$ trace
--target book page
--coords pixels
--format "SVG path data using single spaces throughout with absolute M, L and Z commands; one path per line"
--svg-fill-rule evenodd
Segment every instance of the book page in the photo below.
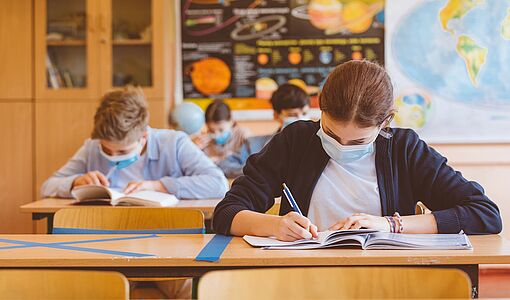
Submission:
M 407 234 L 385 233 L 373 233 L 375 234 L 370 234 L 365 246 L 366 249 L 430 249 L 445 250 L 468 249 L 472 248 L 471 244 L 468 238 L 465 234 Z
M 311 240 L 303 239 L 291 242 L 282 241 L 278 240 L 274 237 L 259 237 L 255 236 L 245 235 L 243 238 L 246 242 L 252 246 L 257 247 L 264 247 L 277 246 L 275 247 L 289 246 L 305 244 L 314 244 L 318 246 L 320 244 L 317 239 L 309 239 Z
M 127 196 L 121 192 L 111 188 L 107 188 L 108 192 L 109 193 L 112 200 L 112 202 L 125 196 Z
M 175 206 L 179 200 L 173 195 L 167 193 L 163 193 L 154 191 L 141 191 L 133 193 L 126 195 L 122 194 L 122 196 L 114 201 L 112 205 L 138 205 L 143 206 L 164 207 Z
M 377 232 L 377 230 L 367 229 L 350 229 L 348 230 L 342 230 L 330 231 L 328 230 L 323 232 L 319 232 L 319 236 L 318 239 L 322 244 L 327 245 L 334 243 L 341 240 L 345 240 L 345 237 L 355 240 L 363 244 L 367 234 Z
M 106 200 L 110 202 L 111 196 L 109 190 L 105 187 L 97 185 L 85 185 L 83 186 L 79 186 L 74 188 L 71 192 L 72 196 L 76 199 L 80 201 Z
M 280 241 L 273 237 L 259 237 L 246 235 L 242 238 L 251 245 L 255 247 L 280 247 L 283 249 L 309 249 L 318 248 L 322 246 L 328 246 L 338 242 L 349 240 L 353 242 L 348 245 L 354 245 L 361 246 L 365 240 L 366 234 L 373 232 L 376 230 L 360 229 L 358 230 L 348 230 L 326 231 L 318 232 L 318 237 L 313 239 L 304 239 L 288 242 Z

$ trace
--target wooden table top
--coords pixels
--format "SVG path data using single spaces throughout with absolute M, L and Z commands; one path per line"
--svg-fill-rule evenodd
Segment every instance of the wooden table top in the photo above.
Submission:
M 20 206 L 20 211 L 24 213 L 54 213 L 61 209 L 71 207 L 91 207 L 94 205 L 76 205 L 77 201 L 73 199 L 49 198 L 36 201 Z M 189 208 L 201 210 L 204 214 L 205 218 L 207 219 L 211 218 L 213 213 L 216 206 L 222 199 L 207 199 L 205 200 L 180 200 L 175 207 L 184 208 Z
M 227 267 L 310 266 L 384 265 L 448 265 L 471 264 L 510 264 L 510 242 L 498 235 L 480 236 L 470 236 L 474 250 L 367 250 L 345 249 L 295 250 L 264 250 L 250 246 L 240 238 L 233 238 L 218 263 L 198 262 L 193 259 L 214 235 L 205 235 L 164 235 L 148 238 L 125 240 L 67 244 L 67 246 L 120 251 L 154 255 L 150 257 L 134 257 L 63 249 L 40 246 L 25 248 L 4 248 L 17 245 L 12 240 L 35 243 L 56 243 L 102 239 L 133 237 L 138 235 L 0 235 L 0 268 L 13 267 L 177 267 L 200 268 L 213 266 L 218 268 Z

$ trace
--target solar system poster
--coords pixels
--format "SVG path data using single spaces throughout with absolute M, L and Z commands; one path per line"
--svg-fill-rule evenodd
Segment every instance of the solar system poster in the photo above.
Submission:
M 253 110 L 271 110 L 269 99 L 278 86 L 285 83 L 292 83 L 304 89 L 312 98 L 312 107 L 318 107 L 317 95 L 329 72 L 338 64 L 353 59 L 369 59 L 384 64 L 384 0 L 181 0 L 177 15 L 180 17 L 180 54 L 182 86 L 182 100 L 192 101 L 204 108 L 214 99 L 223 99 L 244 118 L 261 116 Z

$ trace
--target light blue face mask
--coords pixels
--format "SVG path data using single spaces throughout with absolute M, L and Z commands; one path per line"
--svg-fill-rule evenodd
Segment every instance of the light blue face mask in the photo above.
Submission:
M 220 145 L 224 145 L 230 140 L 231 136 L 232 135 L 231 130 L 227 130 L 229 131 L 224 131 L 224 132 L 218 135 L 214 136 L 214 140 L 215 144 Z
M 321 127 L 317 133 L 321 141 L 323 148 L 330 158 L 340 164 L 352 163 L 359 160 L 375 151 L 374 143 L 378 135 L 375 135 L 374 139 L 370 142 L 366 144 L 360 145 L 352 145 L 346 146 L 339 143 L 335 139 L 328 135 L 324 132 L 321 125 Z
M 122 155 L 116 155 L 114 156 L 106 154 L 103 150 L 101 146 L 100 147 L 100 151 L 101 155 L 107 159 L 109 164 L 109 168 L 114 167 L 119 170 L 126 168 L 134 163 L 140 158 L 141 152 L 143 148 L 143 144 L 139 143 L 137 147 L 132 151 L 129 153 Z

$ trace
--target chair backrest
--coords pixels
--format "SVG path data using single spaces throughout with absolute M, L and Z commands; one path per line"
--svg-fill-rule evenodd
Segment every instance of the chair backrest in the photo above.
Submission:
M 169 208 L 127 207 L 76 207 L 74 208 L 67 208 L 57 211 L 54 217 L 54 228 L 53 233 L 87 233 L 91 234 L 114 233 L 205 233 L 204 216 L 201 211 L 192 209 Z
M 35 270 L 18 270 L 14 269 L 8 270 L 0 270 L 0 299 L 129 299 L 129 285 L 127 280 L 121 273 L 101 271 Z
M 275 215 L 279 215 L 280 207 L 280 203 L 275 203 L 267 212 L 266 210 L 266 214 Z
M 426 214 L 431 213 L 431 210 L 426 207 L 423 203 L 419 201 L 416 205 L 415 208 L 415 214 L 418 215 Z
M 469 277 L 462 271 L 455 269 L 392 267 L 334 267 L 324 268 L 281 268 L 216 271 L 206 273 L 199 282 L 198 293 L 198 299 L 313 299 L 408 298 L 460 298 L 469 299 L 471 295 L 471 283 Z

